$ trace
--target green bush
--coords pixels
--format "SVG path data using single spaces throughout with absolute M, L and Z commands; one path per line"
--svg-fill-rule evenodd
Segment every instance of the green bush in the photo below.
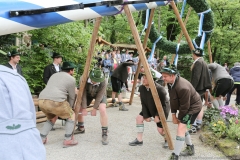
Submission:
M 215 108 L 210 108 L 204 111 L 203 121 L 203 125 L 211 126 L 210 125 L 210 123 L 214 121 L 219 118 L 220 114 L 220 110 Z

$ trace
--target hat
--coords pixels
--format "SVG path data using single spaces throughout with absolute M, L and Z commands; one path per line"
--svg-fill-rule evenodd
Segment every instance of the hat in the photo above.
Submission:
M 94 69 L 90 72 L 90 76 L 89 77 L 92 81 L 97 82 L 102 82 L 106 79 L 105 78 L 104 74 L 101 69 L 97 68 L 95 69 Z
M 155 72 L 151 70 L 151 72 L 153 79 L 154 79 L 158 78 L 156 77 L 156 73 Z M 141 74 L 146 75 L 145 71 L 144 73 Z
M 133 60 L 129 59 L 125 62 L 131 62 L 129 61 L 134 62 Z
M 58 53 L 54 52 L 53 51 L 52 58 L 58 58 L 63 56 Z
M 22 54 L 20 53 L 15 50 L 12 51 L 7 53 L 7 56 L 10 57 Z
M 67 70 L 71 69 L 76 68 L 76 65 L 71 62 L 63 62 L 63 64 L 61 68 L 63 70 Z
M 168 67 L 164 67 L 160 72 L 161 73 L 176 74 L 178 74 L 178 72 L 174 64 L 172 64 L 172 65 Z
M 203 56 L 203 50 L 200 48 L 196 48 L 196 49 L 192 51 L 195 55 L 199 56 Z

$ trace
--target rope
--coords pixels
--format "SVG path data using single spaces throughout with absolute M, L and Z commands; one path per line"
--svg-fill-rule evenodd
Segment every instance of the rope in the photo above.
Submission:
M 183 33 L 182 31 L 179 37 L 178 42 L 176 49 L 176 55 L 175 55 L 173 64 L 177 67 L 178 59 L 178 53 L 180 45 L 180 42 L 182 38 Z M 184 0 L 183 3 L 183 4 L 180 16 L 182 18 L 184 11 L 185 8 L 187 3 L 187 0 Z M 185 20 L 185 24 L 184 24 L 185 26 L 187 21 L 191 10 L 190 10 L 187 15 L 186 19 Z
M 177 54 L 173 55 L 172 59 L 171 64 L 173 64 L 177 66 L 178 58 L 179 58 L 178 53 L 180 46 L 180 42 L 182 38 L 183 34 L 182 30 L 181 32 L 178 40 L 178 43 L 176 49 L 176 53 Z M 188 12 L 184 21 L 184 25 L 186 26 L 186 24 L 190 15 L 192 8 L 191 6 L 188 10 Z
M 115 14 L 113 15 L 115 15 L 119 14 L 123 11 L 124 7 L 125 4 L 123 4 L 122 6 L 121 4 L 121 9 Z M 124 0 L 124 2 L 127 2 L 129 0 Z

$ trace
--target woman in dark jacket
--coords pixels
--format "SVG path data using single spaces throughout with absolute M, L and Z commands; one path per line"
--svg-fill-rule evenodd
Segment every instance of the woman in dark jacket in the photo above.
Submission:
M 236 89 L 237 89 L 236 98 L 236 104 L 239 105 L 240 105 L 240 63 L 238 62 L 235 63 L 233 68 L 231 68 L 229 73 L 233 78 L 234 82 L 234 86 L 233 87 L 229 92 L 227 95 L 227 99 L 225 103 L 225 105 L 229 105 L 230 100 L 232 92 Z

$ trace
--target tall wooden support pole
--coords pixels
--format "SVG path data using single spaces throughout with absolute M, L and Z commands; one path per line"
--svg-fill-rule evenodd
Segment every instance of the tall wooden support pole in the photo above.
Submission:
M 149 66 L 148 67 L 147 59 L 146 59 L 143 46 L 142 46 L 138 31 L 136 27 L 135 23 L 129 8 L 128 5 L 124 5 L 124 10 L 126 14 L 131 30 L 137 47 L 139 55 L 143 65 L 148 81 L 150 86 L 151 92 L 153 96 L 158 112 L 159 116 L 165 132 L 166 138 L 168 142 L 169 146 L 170 149 L 173 150 L 173 144 L 172 140 L 168 127 L 162 106 L 161 102 L 160 101 L 159 96 L 154 83 Z
M 148 25 L 145 35 L 143 45 L 144 51 L 147 46 L 147 42 L 151 28 L 152 22 L 152 20 L 154 16 L 155 7 L 154 9 L 151 9 L 150 17 L 149 18 Z M 141 63 L 141 59 L 140 57 L 138 65 L 137 70 L 134 77 L 134 82 L 132 88 L 131 94 L 129 102 L 129 105 L 133 104 L 132 103 L 135 91 L 136 83 L 137 85 L 138 76 L 140 71 Z
M 100 25 L 102 18 L 100 17 L 98 18 L 96 18 L 95 25 L 93 31 L 91 40 L 88 52 L 88 54 L 85 65 L 84 70 L 82 77 L 79 82 L 79 84 L 81 84 L 79 89 L 75 105 L 75 127 L 77 122 L 77 121 L 80 108 L 81 102 L 82 104 L 82 99 L 83 91 L 85 87 L 86 82 L 88 77 L 89 72 L 92 59 L 92 58 L 94 54 L 94 50 L 98 33 Z
M 209 61 L 211 64 L 212 62 L 212 57 L 211 48 L 210 39 L 207 43 L 208 47 Z
M 184 25 L 185 27 L 187 22 L 192 9 L 192 8 L 191 6 L 188 10 L 187 16 L 186 17 L 184 21 Z M 178 43 L 180 43 L 183 35 L 183 31 L 182 30 L 179 36 Z M 175 53 L 172 57 L 171 64 L 173 64 L 176 54 Z
M 179 23 L 182 31 L 188 43 L 190 50 L 194 50 L 195 49 L 193 45 L 189 35 L 183 22 L 181 17 L 180 16 L 179 12 L 176 6 L 174 1 L 171 1 L 170 3 L 173 9 Z

